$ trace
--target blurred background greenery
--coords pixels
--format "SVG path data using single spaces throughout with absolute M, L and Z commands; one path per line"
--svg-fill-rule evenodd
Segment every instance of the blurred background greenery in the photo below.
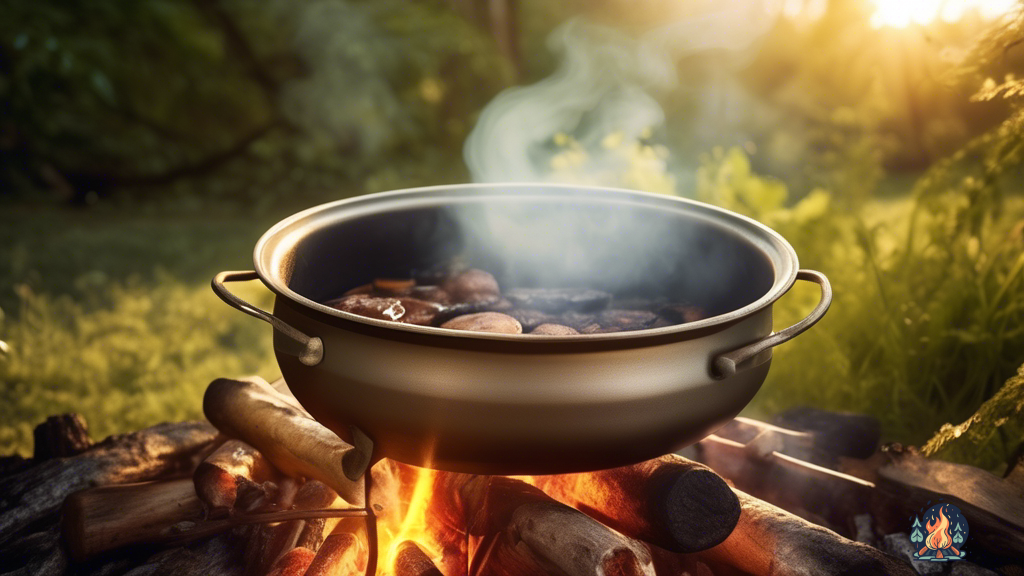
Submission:
M 536 84 L 563 69 L 565 23 L 575 17 L 604 30 L 591 47 L 638 38 L 667 21 L 684 20 L 701 0 L 574 0 L 557 3 L 534 0 L 94 0 L 90 2 L 10 2 L 0 5 L 0 451 L 30 453 L 32 427 L 49 413 L 84 412 L 96 437 L 170 419 L 198 417 L 203 387 L 214 377 L 252 373 L 276 377 L 267 327 L 219 303 L 207 286 L 218 270 L 249 268 L 250 250 L 261 233 L 280 218 L 316 203 L 368 192 L 471 180 L 462 147 L 480 119 L 496 113 L 502 89 Z M 768 381 L 746 412 L 764 418 L 795 404 L 870 413 L 882 420 L 886 439 L 923 446 L 941 456 L 999 470 L 1023 439 L 1024 381 L 1011 378 L 1024 360 L 1024 16 L 1017 0 L 780 0 L 770 4 L 758 33 L 740 49 L 669 52 L 672 81 L 645 92 L 660 118 L 635 134 L 611 121 L 599 125 L 597 145 L 569 129 L 543 132 L 545 178 L 626 186 L 693 197 L 750 215 L 782 232 L 798 251 L 803 266 L 827 272 L 837 293 L 832 310 L 811 334 L 779 349 Z M 792 324 L 816 302 L 815 288 L 798 286 L 779 303 L 776 326 Z M 243 294 L 265 306 L 271 297 L 255 284 Z M 594 149 L 606 169 L 593 171 Z

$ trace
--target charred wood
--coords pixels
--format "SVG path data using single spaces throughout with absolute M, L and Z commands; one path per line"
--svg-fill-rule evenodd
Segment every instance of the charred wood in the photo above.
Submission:
M 85 451 L 92 446 L 92 441 L 89 436 L 86 422 L 83 416 L 75 412 L 61 415 L 48 417 L 44 422 L 36 426 L 33 433 L 34 439 L 34 448 L 33 459 L 36 461 L 73 456 Z
M 206 422 L 184 422 L 169 424 L 162 424 L 130 434 L 112 436 L 86 452 L 73 457 L 48 460 L 18 473 L 0 479 L 0 545 L 15 536 L 31 523 L 56 513 L 66 497 L 77 490 L 110 484 L 144 481 L 160 477 L 191 472 L 198 458 L 203 457 L 214 441 L 217 432 Z

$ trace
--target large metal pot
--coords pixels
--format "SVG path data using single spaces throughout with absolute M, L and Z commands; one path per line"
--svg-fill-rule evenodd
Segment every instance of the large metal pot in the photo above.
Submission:
M 756 393 L 768 373 L 772 347 L 806 330 L 825 313 L 832 297 L 827 279 L 818 272 L 799 270 L 795 250 L 776 232 L 746 217 L 695 201 L 631 191 L 539 184 L 441 186 L 369 195 L 317 206 L 284 219 L 264 234 L 254 249 L 255 272 L 222 272 L 212 281 L 215 292 L 229 304 L 273 324 L 275 350 L 282 374 L 299 401 L 315 418 L 345 438 L 352 438 L 353 426 L 373 439 L 375 456 L 448 470 L 498 474 L 554 473 L 609 468 L 655 457 L 699 440 L 736 415 Z M 642 331 L 564 337 L 479 333 L 393 323 L 352 315 L 320 304 L 376 277 L 400 277 L 456 256 L 495 274 L 503 286 L 587 286 L 623 295 L 658 296 L 699 305 L 713 315 L 699 322 Z M 772 333 L 772 306 L 800 278 L 821 285 L 821 302 L 806 319 L 778 333 Z M 277 295 L 272 315 L 259 310 L 229 294 L 223 283 L 258 278 Z

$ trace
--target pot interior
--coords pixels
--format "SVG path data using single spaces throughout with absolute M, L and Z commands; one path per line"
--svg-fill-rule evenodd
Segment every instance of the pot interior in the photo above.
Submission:
M 618 298 L 657 299 L 699 306 L 715 317 L 755 303 L 774 290 L 781 294 L 791 284 L 797 261 L 791 247 L 774 232 L 748 219 L 699 203 L 628 192 L 549 186 L 462 186 L 368 196 L 321 206 L 293 216 L 271 229 L 256 247 L 257 268 L 272 287 L 320 303 L 339 296 L 349 289 L 381 277 L 402 278 L 456 258 L 494 274 L 503 287 L 584 287 L 609 291 Z

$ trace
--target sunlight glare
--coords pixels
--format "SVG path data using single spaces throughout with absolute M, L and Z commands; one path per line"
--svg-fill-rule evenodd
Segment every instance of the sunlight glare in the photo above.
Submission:
M 1018 0 L 871 0 L 875 7 L 871 20 L 872 25 L 877 28 L 886 27 L 903 28 L 912 24 L 926 25 L 940 18 L 946 22 L 957 22 L 969 11 L 976 10 L 984 19 L 993 19 L 1008 13 L 1016 6 Z

